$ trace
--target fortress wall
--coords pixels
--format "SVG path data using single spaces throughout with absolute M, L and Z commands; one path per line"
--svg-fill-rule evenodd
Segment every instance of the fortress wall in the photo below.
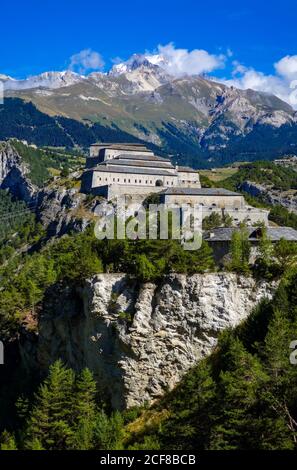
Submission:
M 215 196 L 217 195 L 181 195 L 177 194 L 171 195 L 166 195 L 165 193 L 164 200 L 165 203 L 188 204 L 202 204 L 206 209 L 212 206 L 214 211 L 216 205 L 217 209 L 228 208 L 232 209 L 239 208 L 237 209 L 245 208 L 245 203 L 244 198 L 241 194 L 229 196 L 223 195 Z M 215 204 L 215 206 L 212 205 Z
M 124 185 L 126 191 L 130 191 L 133 186 L 140 186 L 141 188 L 145 188 L 148 186 L 151 188 L 156 186 L 156 183 L 159 179 L 163 184 L 163 190 L 166 186 L 170 187 L 176 185 L 177 180 L 176 176 L 152 175 L 134 173 L 114 172 L 110 173 L 108 172 L 104 172 L 94 171 L 93 186 L 94 187 L 100 186 L 108 184 L 113 184 L 116 186 Z
M 252 225 L 258 222 L 261 222 L 268 226 L 268 219 L 269 211 L 254 208 L 250 210 L 247 208 L 236 210 L 231 208 L 226 207 L 224 214 L 231 216 L 235 225 L 245 221 L 248 225 Z M 211 209 L 209 208 L 203 208 L 203 218 L 210 216 L 212 212 L 217 212 L 221 215 L 223 214 L 222 210 L 218 208 Z
M 178 170 L 179 186 L 184 187 L 201 188 L 199 173 L 197 172 L 185 172 Z
M 124 154 L 132 155 L 136 155 L 153 156 L 154 154 L 153 152 L 137 150 L 130 150 L 112 149 L 106 149 L 105 152 L 104 156 L 104 160 L 107 160 L 112 159 L 119 155 L 126 155 Z

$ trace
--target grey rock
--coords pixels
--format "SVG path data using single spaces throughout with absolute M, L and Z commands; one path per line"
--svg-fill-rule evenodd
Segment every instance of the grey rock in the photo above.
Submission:
M 37 187 L 33 185 L 29 178 L 29 174 L 30 170 L 26 164 L 22 160 L 20 156 L 10 142 L 0 142 L 0 189 L 8 189 L 12 195 L 28 203 L 32 203 L 36 200 L 37 192 Z
M 38 219 L 47 230 L 48 236 L 61 236 L 72 231 L 83 231 L 91 221 L 89 219 L 77 216 L 75 212 L 86 198 L 86 195 L 79 193 L 75 190 L 62 188 L 52 188 L 49 187 L 39 192 L 38 196 L 37 215 Z
M 50 304 L 45 309 L 39 321 L 39 332 L 37 350 L 38 367 L 46 369 L 55 359 L 61 358 L 77 370 L 88 366 L 94 373 L 99 385 L 110 394 L 113 406 L 120 409 L 153 401 L 163 395 L 166 389 L 172 389 L 192 366 L 211 352 L 216 345 L 219 333 L 226 328 L 237 325 L 248 316 L 254 306 L 265 297 L 271 298 L 276 286 L 263 282 L 256 282 L 253 278 L 241 276 L 231 273 L 217 273 L 189 276 L 175 274 L 167 277 L 160 285 L 146 284 L 139 286 L 123 274 L 100 274 L 87 281 L 79 296 L 61 293 L 48 296 Z

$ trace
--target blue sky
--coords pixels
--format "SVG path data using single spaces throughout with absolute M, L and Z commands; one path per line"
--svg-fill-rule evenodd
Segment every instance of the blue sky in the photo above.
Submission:
M 1 14 L 0 73 L 22 78 L 49 70 L 65 70 L 71 66 L 74 71 L 90 72 L 105 64 L 101 70 L 108 70 L 116 58 L 127 59 L 134 53 L 154 52 L 160 45 L 165 46 L 164 53 L 169 53 L 182 72 L 206 73 L 242 88 L 251 88 L 271 92 L 290 102 L 290 85 L 294 79 L 297 87 L 297 2 L 292 0 L 275 1 L 251 0 L 247 2 L 231 1 L 164 0 L 134 1 L 54 0 L 41 2 L 36 0 L 16 1 L 1 4 Z M 194 61 L 202 63 L 197 68 Z M 84 55 L 87 60 L 80 64 Z M 204 67 L 204 58 L 208 64 Z M 182 55 L 182 63 L 178 62 Z
M 246 66 L 250 66 L 265 73 L 273 73 L 273 63 L 288 55 L 297 54 L 297 30 L 296 26 L 297 10 L 296 1 L 268 2 L 251 0 L 247 2 L 230 1 L 195 1 L 191 0 L 173 1 L 151 0 L 147 2 L 129 1 L 54 0 L 41 2 L 35 0 L 15 1 L 1 3 L 1 34 L 2 40 L 0 44 L 1 72 L 15 76 L 22 77 L 48 70 L 61 70 L 67 68 L 71 55 L 88 48 L 101 53 L 108 67 L 112 58 L 119 57 L 125 59 L 135 52 L 153 51 L 159 44 L 174 43 L 177 48 L 196 49 L 203 49 L 213 54 L 225 53 L 228 48 L 233 51 L 233 58 Z M 219 74 L 228 74 L 231 64 L 230 60 L 224 72 L 219 70 Z

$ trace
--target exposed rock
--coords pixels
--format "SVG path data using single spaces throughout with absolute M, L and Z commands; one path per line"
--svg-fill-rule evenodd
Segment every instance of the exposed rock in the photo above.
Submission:
M 139 287 L 124 274 L 100 274 L 87 281 L 79 296 L 68 290 L 49 293 L 39 324 L 39 334 L 37 350 L 38 367 L 46 369 L 51 362 L 60 357 L 76 370 L 86 366 L 93 371 L 100 386 L 109 392 L 114 408 L 124 408 L 149 402 L 161 396 L 166 389 L 174 387 L 186 372 L 190 368 L 200 359 L 209 354 L 216 344 L 219 332 L 225 328 L 239 324 L 251 311 L 254 306 L 265 296 L 271 298 L 275 286 L 264 282 L 258 283 L 252 278 L 229 273 L 217 273 L 189 276 L 176 274 L 167 277 L 160 285 L 146 284 Z
M 82 202 L 86 199 L 86 195 L 80 193 L 75 189 L 55 188 L 47 188 L 39 192 L 38 197 L 37 215 L 39 220 L 47 230 L 48 236 L 60 236 L 71 231 L 83 231 L 90 222 L 89 218 L 81 216 L 78 216 L 76 211 L 80 206 Z
M 8 142 L 0 142 L 0 189 L 9 189 L 11 194 L 27 203 L 30 203 L 36 199 L 37 191 L 37 187 L 32 184 L 28 176 L 30 170 L 26 164 L 22 160 L 20 156 L 12 145 Z
M 277 190 L 265 185 L 248 181 L 244 181 L 240 186 L 240 190 L 245 192 L 253 196 L 258 197 L 260 196 L 264 201 L 272 205 L 281 205 L 293 212 L 297 213 L 297 191 L 293 192 L 291 191 L 285 191 Z

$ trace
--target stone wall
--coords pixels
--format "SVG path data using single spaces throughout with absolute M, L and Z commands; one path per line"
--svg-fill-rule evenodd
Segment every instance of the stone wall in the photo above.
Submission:
M 113 184 L 115 189 L 118 187 L 120 191 L 121 186 L 124 186 L 126 191 L 129 191 L 131 187 L 138 186 L 142 188 L 150 187 L 151 188 L 155 187 L 158 181 L 162 182 L 163 189 L 165 187 L 169 187 L 176 186 L 177 182 L 177 175 L 171 174 L 166 176 L 161 174 L 159 175 L 142 174 L 141 172 L 130 173 L 118 172 L 114 171 L 109 173 L 108 171 L 105 172 L 95 171 L 94 170 L 93 175 L 92 187 L 95 188 L 100 186 L 109 184 Z

